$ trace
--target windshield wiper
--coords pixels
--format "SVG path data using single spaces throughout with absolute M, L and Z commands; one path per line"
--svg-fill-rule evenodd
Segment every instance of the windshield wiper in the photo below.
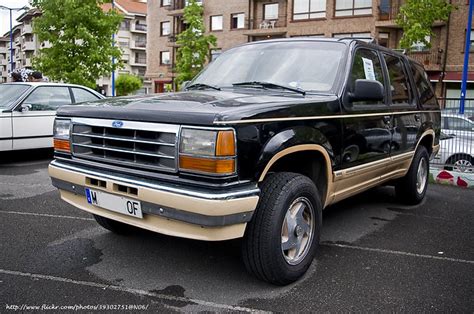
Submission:
M 306 95 L 306 91 L 300 88 L 295 87 L 291 87 L 274 83 L 269 82 L 253 81 L 249 81 L 247 82 L 242 82 L 231 84 L 234 86 L 260 86 L 264 88 L 275 89 L 282 89 L 291 91 L 302 94 L 302 95 Z
M 221 88 L 216 86 L 211 85 L 202 83 L 196 83 L 191 85 L 190 85 L 186 87 L 186 90 L 193 89 L 203 89 L 208 88 L 221 91 Z

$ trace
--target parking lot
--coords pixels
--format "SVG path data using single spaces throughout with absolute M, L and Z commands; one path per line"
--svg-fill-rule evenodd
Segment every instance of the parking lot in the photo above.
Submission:
M 320 252 L 306 276 L 294 284 L 284 287 L 273 286 L 259 281 L 247 274 L 240 259 L 239 241 L 209 243 L 169 237 L 140 230 L 130 236 L 117 236 L 99 227 L 89 215 L 61 201 L 58 192 L 51 186 L 47 171 L 50 154 L 45 151 L 3 155 L 0 160 L 0 311 L 48 306 L 71 306 L 86 310 L 96 309 L 121 310 L 145 309 L 149 311 L 272 311 L 285 312 L 308 311 L 377 311 L 418 312 L 422 311 L 471 312 L 474 308 L 474 190 L 430 184 L 425 202 L 415 207 L 405 207 L 395 200 L 393 189 L 389 187 L 378 188 L 330 207 L 325 211 Z

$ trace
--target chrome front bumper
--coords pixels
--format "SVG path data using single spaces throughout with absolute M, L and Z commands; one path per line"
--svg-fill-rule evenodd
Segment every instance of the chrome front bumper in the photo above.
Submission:
M 258 202 L 260 189 L 256 186 L 250 186 L 243 188 L 232 188 L 227 191 L 219 191 L 185 188 L 176 185 L 125 176 L 78 167 L 55 160 L 49 165 L 49 172 L 52 180 L 52 184 L 60 190 L 62 199 L 79 208 L 94 214 L 160 233 L 187 238 L 206 240 L 223 240 L 242 237 L 244 233 L 247 222 L 251 219 Z M 109 193 L 136 199 L 141 202 L 144 219 L 139 219 L 104 209 L 88 204 L 85 195 L 85 188 L 93 188 Z

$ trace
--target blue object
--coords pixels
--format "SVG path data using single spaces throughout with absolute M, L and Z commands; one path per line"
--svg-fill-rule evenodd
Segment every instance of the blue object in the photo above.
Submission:
M 123 121 L 115 120 L 117 121 L 113 121 L 112 124 L 112 126 L 116 128 L 120 128 L 124 125 Z
M 467 26 L 466 33 L 466 38 L 464 54 L 464 61 L 462 77 L 461 92 L 460 106 L 459 110 L 459 114 L 464 114 L 465 102 L 467 86 L 468 67 L 469 59 L 470 46 L 471 32 L 472 18 L 474 6 L 474 1 L 469 1 L 469 10 Z

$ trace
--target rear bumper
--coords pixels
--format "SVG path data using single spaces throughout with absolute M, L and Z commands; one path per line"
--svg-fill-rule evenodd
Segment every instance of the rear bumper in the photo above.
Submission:
M 224 240 L 242 237 L 247 223 L 251 219 L 259 198 L 259 189 L 255 186 L 248 186 L 244 188 L 232 188 L 224 192 L 219 191 L 185 188 L 175 185 L 141 179 L 136 177 L 120 176 L 112 173 L 96 171 L 63 163 L 56 160 L 49 165 L 49 172 L 53 185 L 59 189 L 62 199 L 76 207 L 91 213 L 135 226 L 141 228 L 173 236 L 212 241 Z M 139 200 L 142 204 L 143 220 L 97 207 L 88 203 L 84 193 L 87 187 L 113 194 Z M 95 180 L 99 180 L 101 184 L 96 184 Z

